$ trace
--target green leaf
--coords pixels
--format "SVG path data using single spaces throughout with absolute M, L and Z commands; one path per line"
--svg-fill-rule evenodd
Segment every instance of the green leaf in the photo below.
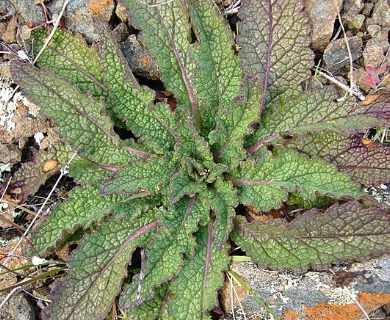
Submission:
M 238 95 L 242 77 L 241 71 L 239 67 L 241 62 L 238 56 L 234 55 L 232 48 L 233 47 L 232 34 L 224 21 L 220 19 L 218 10 L 216 6 L 212 1 L 206 0 L 189 0 L 190 15 L 195 27 L 195 33 L 198 41 L 191 50 L 191 56 L 197 61 L 198 67 L 195 72 L 193 79 L 194 84 L 201 106 L 202 131 L 206 135 L 215 128 L 217 111 L 230 106 Z
M 146 4 L 136 0 L 125 0 L 124 2 L 127 7 L 132 9 L 129 12 L 131 23 L 141 30 L 140 38 L 148 47 L 151 52 L 155 57 L 162 74 L 162 79 L 167 90 L 174 92 L 179 105 L 190 106 L 197 125 L 200 125 L 199 112 L 193 86 L 190 80 L 190 76 L 194 71 L 196 65 L 189 56 L 189 40 L 191 36 L 191 28 L 189 22 L 189 14 L 184 0 L 178 0 L 168 4 L 167 6 L 164 0 L 153 1 L 153 4 Z
M 111 122 L 109 118 L 102 114 L 104 108 L 103 103 L 94 99 L 89 95 L 80 93 L 75 87 L 68 82 L 46 71 L 38 70 L 26 65 L 19 63 L 14 63 L 11 67 L 12 73 L 16 82 L 24 88 L 28 96 L 37 104 L 44 107 L 44 112 L 49 116 L 54 118 L 58 127 L 57 131 L 62 138 L 66 140 L 79 150 L 81 154 L 91 160 L 101 164 L 112 165 L 121 165 L 126 163 L 131 159 L 136 157 L 131 153 L 121 148 L 121 142 L 119 138 L 113 131 Z
M 287 198 L 288 192 L 293 192 L 298 191 L 303 198 L 309 200 L 314 200 L 317 195 L 329 195 L 339 198 L 346 196 L 358 197 L 362 195 L 360 188 L 345 175 L 341 174 L 332 166 L 318 159 L 309 160 L 304 156 L 299 155 L 294 152 L 283 151 L 277 157 L 273 157 L 269 153 L 264 156 L 256 163 L 252 161 L 247 161 L 243 163 L 233 179 L 233 183 L 239 191 L 239 196 L 243 204 L 248 205 L 253 205 L 255 211 L 268 211 L 274 208 L 279 208 Z
M 169 319 L 176 314 L 183 318 L 196 320 L 203 319 L 210 319 L 206 312 L 216 304 L 216 293 L 223 283 L 222 271 L 226 270 L 230 259 L 227 255 L 227 247 L 220 245 L 215 237 L 211 221 L 208 226 L 200 228 L 196 238 L 198 245 L 194 256 L 190 259 L 186 259 L 180 272 L 176 277 L 169 289 L 169 295 L 166 300 L 164 307 L 168 316 L 162 318 Z
M 167 294 L 169 294 L 168 290 L 170 283 L 164 283 L 160 286 L 155 289 L 155 294 L 153 299 L 146 301 L 137 308 L 131 310 L 128 315 L 128 319 L 141 319 L 139 320 L 147 319 L 151 319 L 168 318 L 163 308 Z
M 165 118 L 174 117 L 168 113 L 172 113 L 166 105 L 153 106 L 154 95 L 151 90 L 146 88 L 140 89 L 131 71 L 126 68 L 127 64 L 121 54 L 117 46 L 106 31 L 103 33 L 99 53 L 105 76 L 104 83 L 110 93 L 108 98 L 108 102 L 112 111 L 125 123 L 128 130 L 132 131 L 135 136 L 140 136 L 143 143 L 156 152 L 162 153 L 173 148 L 173 138 L 171 134 L 167 129 L 165 123 L 163 122 Z M 162 110 L 155 112 L 155 109 L 163 109 L 167 109 L 161 116 Z
M 183 157 L 188 157 L 203 161 L 212 161 L 213 157 L 210 151 L 209 146 L 205 139 L 199 135 L 191 120 L 189 112 L 185 111 L 180 115 L 179 121 L 174 131 L 174 133 L 176 140 L 176 152 Z
M 243 69 L 246 74 L 252 74 L 263 81 L 262 87 L 267 95 L 267 99 L 273 99 L 281 95 L 286 97 L 296 95 L 301 92 L 300 86 L 301 82 L 308 78 L 313 64 L 313 54 L 309 48 L 310 40 L 310 27 L 303 10 L 303 1 L 277 0 L 266 0 L 262 1 L 254 0 L 249 0 L 242 3 L 239 13 L 240 20 L 238 42 L 240 49 L 240 55 L 243 61 Z
M 319 157 L 333 164 L 342 172 L 348 175 L 355 181 L 363 184 L 366 186 L 376 186 L 380 184 L 390 182 L 390 147 L 384 144 L 371 142 L 366 145 L 362 143 L 362 139 L 359 135 L 345 137 L 334 133 L 329 132 L 322 134 L 313 134 L 302 137 L 296 137 L 288 143 L 287 147 L 314 158 Z
M 191 197 L 200 192 L 205 192 L 205 188 L 204 184 L 196 182 L 190 178 L 188 174 L 184 170 L 180 170 L 180 171 L 174 174 L 171 179 L 170 184 L 170 201 L 172 204 L 176 202 L 186 195 Z
M 242 218 L 236 220 L 234 230 L 231 235 L 231 239 L 262 266 L 281 269 L 287 269 L 303 272 L 311 267 L 320 270 L 327 269 L 332 262 L 351 260 L 360 260 L 369 256 L 379 254 L 389 250 L 390 231 L 390 220 L 384 209 L 374 208 L 364 208 L 359 202 L 353 201 L 342 205 L 336 204 L 330 207 L 324 214 L 317 209 L 309 210 L 289 224 L 282 220 L 274 220 L 267 223 L 258 222 L 248 223 Z
M 243 148 L 243 138 L 254 130 L 250 125 L 254 123 L 258 118 L 260 107 L 260 100 L 262 96 L 262 92 L 258 83 L 251 79 L 247 79 L 242 89 L 242 96 L 231 105 L 225 109 L 220 109 L 217 119 L 217 128 L 209 134 L 209 141 L 212 151 L 219 163 L 222 163 L 230 167 L 231 170 L 238 166 L 239 162 L 246 158 L 246 152 Z
M 148 243 L 158 224 L 154 215 L 150 212 L 130 222 L 125 220 L 112 218 L 99 228 L 96 233 L 84 238 L 77 251 L 73 256 L 69 265 L 70 270 L 66 276 L 58 282 L 53 292 L 57 293 L 51 297 L 53 303 L 43 312 L 46 319 L 102 319 L 106 316 L 115 297 L 120 292 L 121 282 L 127 273 L 126 269 L 130 256 L 136 247 Z
M 101 188 L 101 193 L 107 195 L 107 194 L 138 193 L 146 192 L 151 193 L 160 193 L 164 191 L 168 185 L 170 179 L 175 169 L 175 161 L 170 157 L 153 157 L 149 159 L 132 162 L 118 171 L 108 180 L 104 182 Z
M 237 192 L 233 187 L 232 182 L 226 182 L 219 178 L 216 181 L 213 189 L 209 190 L 208 200 L 210 204 L 212 210 L 215 215 L 216 219 L 214 227 L 215 232 L 214 241 L 217 245 L 218 248 L 222 248 L 225 244 L 233 227 L 232 219 L 235 215 L 235 209 L 238 205 Z
M 259 129 L 251 140 L 256 142 L 257 148 L 259 144 L 263 145 L 270 140 L 270 137 L 277 138 L 281 133 L 298 134 L 303 134 L 309 132 L 318 132 L 328 130 L 344 135 L 349 132 L 361 132 L 374 126 L 390 124 L 386 120 L 363 113 L 359 113 L 353 110 L 355 105 L 355 100 L 351 98 L 340 102 L 333 102 L 337 97 L 336 90 L 332 87 L 326 87 L 321 90 L 311 90 L 305 92 L 293 99 L 289 97 L 279 103 L 275 103 L 264 111 Z M 251 152 L 254 146 L 247 151 Z
M 99 221 L 105 216 L 113 212 L 118 216 L 126 216 L 128 219 L 133 218 L 140 214 L 141 209 L 145 209 L 153 203 L 150 198 L 144 201 L 135 197 L 113 195 L 105 197 L 98 195 L 99 185 L 78 187 L 71 192 L 69 200 L 63 204 L 57 207 L 40 228 L 40 232 L 36 234 L 33 239 L 33 244 L 38 252 L 42 253 L 46 250 L 55 246 L 63 237 L 65 232 L 71 234 L 79 227 L 86 229 L 93 223 Z
M 120 301 L 122 307 L 128 307 L 133 308 L 144 301 L 153 297 L 155 287 L 172 278 L 179 272 L 184 261 L 183 256 L 192 257 L 196 246 L 195 239 L 192 234 L 198 230 L 198 224 L 200 220 L 208 219 L 209 210 L 198 196 L 190 199 L 183 199 L 175 204 L 170 212 L 162 211 L 160 215 L 160 223 L 163 227 L 147 249 L 147 259 L 143 270 L 146 273 L 140 283 L 140 279 L 137 275 L 132 284 L 126 287 Z
M 107 90 L 103 83 L 103 74 L 101 69 L 97 50 L 95 46 L 87 46 L 86 42 L 81 36 L 77 36 L 68 31 L 58 28 L 49 44 L 42 53 L 37 62 L 38 66 L 48 68 L 60 77 L 64 77 L 69 81 L 77 86 L 80 91 L 85 92 L 91 92 L 93 96 L 106 96 Z M 36 55 L 41 49 L 48 35 L 46 29 L 37 29 L 32 32 L 34 54 Z

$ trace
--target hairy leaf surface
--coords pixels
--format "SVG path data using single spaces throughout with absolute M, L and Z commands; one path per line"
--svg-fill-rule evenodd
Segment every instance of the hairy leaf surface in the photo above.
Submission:
M 185 315 L 186 319 L 210 319 L 206 312 L 214 306 L 216 297 L 216 291 L 222 286 L 222 271 L 226 270 L 229 262 L 229 258 L 226 253 L 227 249 L 226 246 L 221 246 L 210 222 L 208 226 L 200 228 L 196 238 L 198 245 L 194 256 L 190 259 L 186 260 L 181 271 L 176 277 L 169 289 L 169 294 L 165 306 L 167 315 L 166 320 L 176 314 Z
M 195 64 L 189 57 L 189 41 L 191 34 L 191 28 L 189 22 L 189 14 L 184 0 L 174 1 L 168 5 L 162 0 L 154 1 L 148 5 L 137 0 L 125 0 L 125 4 L 132 10 L 129 13 L 132 24 L 142 30 L 140 37 L 142 41 L 146 43 L 149 49 L 155 57 L 162 73 L 162 79 L 167 89 L 175 93 L 179 105 L 191 106 L 194 117 L 199 119 L 199 112 L 193 86 L 190 80 L 190 74 L 194 73 Z
M 112 111 L 125 123 L 127 127 L 135 136 L 140 136 L 143 142 L 156 152 L 162 153 L 173 148 L 173 138 L 171 134 L 167 129 L 164 123 L 165 118 L 171 117 L 169 107 L 164 105 L 154 106 L 152 104 L 154 97 L 153 93 L 146 88 L 140 89 L 130 70 L 126 68 L 127 64 L 121 54 L 119 50 L 107 32 L 104 32 L 100 47 L 99 53 L 104 73 L 104 83 L 109 92 L 108 102 Z M 161 116 L 162 111 L 155 113 L 155 108 L 165 108 L 167 109 Z
M 303 11 L 303 1 L 281 0 L 245 0 L 242 4 L 239 14 L 241 21 L 238 42 L 244 70 L 247 74 L 252 74 L 262 81 L 264 91 L 267 95 L 267 99 L 273 99 L 283 94 L 285 97 L 298 94 L 301 90 L 299 84 L 310 75 L 309 70 L 312 66 L 313 55 L 309 48 L 310 39 L 309 35 L 310 29 Z
M 280 133 L 299 134 L 304 134 L 307 132 L 320 132 L 326 130 L 330 130 L 343 135 L 350 132 L 362 131 L 371 127 L 390 124 L 384 119 L 374 117 L 364 112 L 353 111 L 355 103 L 353 99 L 347 99 L 339 103 L 333 102 L 337 97 L 335 89 L 330 86 L 321 90 L 311 90 L 303 93 L 294 99 L 288 98 L 280 103 L 275 103 L 263 113 L 259 128 L 250 141 L 257 142 L 247 151 L 251 152 L 260 146 L 279 136 Z M 291 112 L 292 108 L 296 111 Z M 376 115 L 380 114 L 377 111 Z
M 45 312 L 46 318 L 53 319 L 104 319 L 109 310 L 110 305 L 120 290 L 121 282 L 127 273 L 126 268 L 131 254 L 137 246 L 149 243 L 151 235 L 158 225 L 155 216 L 151 214 L 145 214 L 131 222 L 119 219 L 111 219 L 99 228 L 96 233 L 84 238 L 80 246 L 70 262 L 70 271 L 54 290 L 57 294 L 53 298 L 53 302 Z
M 390 121 L 390 93 L 385 91 L 386 92 L 381 93 L 371 96 L 367 97 L 366 101 L 361 102 L 359 106 L 355 110 L 356 113 L 361 113 L 365 114 L 369 116 L 375 117 L 389 121 Z M 366 103 L 367 100 L 370 103 Z
M 118 216 L 126 216 L 127 219 L 133 218 L 140 214 L 141 209 L 146 209 L 154 203 L 150 198 L 146 199 L 139 199 L 135 196 L 131 197 L 127 195 L 123 196 L 119 196 L 113 195 L 105 197 L 99 195 L 99 185 L 81 187 L 74 189 L 69 200 L 64 204 L 58 207 L 48 218 L 41 227 L 41 232 L 37 233 L 33 240 L 33 244 L 38 252 L 41 253 L 50 248 L 55 246 L 58 241 L 62 239 L 64 232 L 71 234 L 77 227 L 87 228 L 93 223 L 101 220 L 106 215 L 113 213 Z
M 213 152 L 219 162 L 229 166 L 232 171 L 240 163 L 238 162 L 246 158 L 246 152 L 243 148 L 244 137 L 252 132 L 254 130 L 249 126 L 258 119 L 260 107 L 259 102 L 262 96 L 261 89 L 257 82 L 249 79 L 244 84 L 242 90 L 242 97 L 225 109 L 220 109 L 218 115 L 217 126 L 215 130 L 210 133 L 209 140 Z
M 319 269 L 326 269 L 332 261 L 337 261 L 351 259 L 361 260 L 368 255 L 375 255 L 390 249 L 389 244 L 390 233 L 388 228 L 389 222 L 389 217 L 383 209 L 373 208 L 364 208 L 359 202 L 353 201 L 342 205 L 336 204 L 332 206 L 324 213 L 316 209 L 312 209 L 290 223 L 280 220 L 274 220 L 268 223 L 259 222 L 249 223 L 240 218 L 235 221 L 235 228 L 231 235 L 232 240 L 263 266 L 275 268 L 287 268 L 297 271 L 306 271 L 310 266 Z
M 169 182 L 170 177 L 175 167 L 175 162 L 168 157 L 154 157 L 149 159 L 130 163 L 114 174 L 113 177 L 104 182 L 101 189 L 102 194 L 143 193 L 144 192 L 149 193 L 157 193 L 166 188 Z
M 189 0 L 189 5 L 191 17 L 196 29 L 195 31 L 199 42 L 192 48 L 191 55 L 197 62 L 198 66 L 193 77 L 194 86 L 196 90 L 197 96 L 201 101 L 199 102 L 201 107 L 202 131 L 207 135 L 215 126 L 215 118 L 218 110 L 222 110 L 230 105 L 238 95 L 242 77 L 240 67 L 240 60 L 237 56 L 233 54 L 231 38 L 231 31 L 227 28 L 226 23 L 219 18 L 216 5 L 210 1 L 206 0 Z
M 121 165 L 127 162 L 132 158 L 136 158 L 131 153 L 121 148 L 121 139 L 113 132 L 111 120 L 102 114 L 103 110 L 103 103 L 94 99 L 88 94 L 81 95 L 79 91 L 72 85 L 68 82 L 61 79 L 46 71 L 38 70 L 28 66 L 18 63 L 12 64 L 12 71 L 16 81 L 23 87 L 35 103 L 45 107 L 44 109 L 46 114 L 54 118 L 58 126 L 57 130 L 60 136 L 69 142 L 83 154 L 87 158 L 101 164 L 114 165 Z
M 184 199 L 174 205 L 171 212 L 162 212 L 160 219 L 160 223 L 163 227 L 159 234 L 153 240 L 147 251 L 147 259 L 144 268 L 145 275 L 140 285 L 140 278 L 133 279 L 133 283 L 125 288 L 121 298 L 121 303 L 127 307 L 133 307 L 140 304 L 146 299 L 152 298 L 154 294 L 154 288 L 166 281 L 171 279 L 179 272 L 184 261 L 183 256 L 192 257 L 196 246 L 195 238 L 192 236 L 198 229 L 198 222 L 201 220 L 207 220 L 209 214 L 208 209 L 200 197 L 194 197 L 190 199 Z
M 343 136 L 333 133 L 327 133 L 325 134 L 314 134 L 303 137 L 299 137 L 288 143 L 287 147 L 308 155 L 311 157 L 319 157 L 331 163 L 335 164 L 340 171 L 350 176 L 355 181 L 363 184 L 367 186 L 375 186 L 384 183 L 390 182 L 390 147 L 380 143 L 370 142 L 368 139 L 364 145 L 363 140 L 360 136 Z
M 328 164 L 317 159 L 310 160 L 293 152 L 281 152 L 276 158 L 268 154 L 259 159 L 257 163 L 250 161 L 245 162 L 237 172 L 233 180 L 233 184 L 237 186 L 241 202 L 246 205 L 253 205 L 256 211 L 262 210 L 267 211 L 273 208 L 279 208 L 283 202 L 287 199 L 288 192 L 298 191 L 302 197 L 308 200 L 312 200 L 316 198 L 317 193 L 323 195 L 329 194 L 337 198 L 349 195 L 356 197 L 362 196 L 357 185 L 350 180 L 347 176 L 340 173 L 334 168 Z
M 372 105 L 355 105 L 351 97 L 340 102 L 330 87 L 305 90 L 303 82 L 310 74 L 312 54 L 308 47 L 310 26 L 303 12 L 303 0 L 242 0 L 237 47 L 213 0 L 125 0 L 129 13 L 129 25 L 138 29 L 137 36 L 156 60 L 162 75 L 158 92 L 140 85 L 129 69 L 108 28 L 102 27 L 101 40 L 97 45 L 88 45 L 80 38 L 60 29 L 39 60 L 40 65 L 53 71 L 13 62 L 11 71 L 28 96 L 40 106 L 45 114 L 54 118 L 62 139 L 70 144 L 38 157 L 33 174 L 47 160 L 63 164 L 77 152 L 70 166 L 70 174 L 78 186 L 44 223 L 33 241 L 40 253 L 57 245 L 68 249 L 69 243 L 85 235 L 70 259 L 68 273 L 57 284 L 51 295 L 52 304 L 45 312 L 46 319 L 104 319 L 117 295 L 122 312 L 130 319 L 206 319 L 217 301 L 216 297 L 229 263 L 230 238 L 261 264 L 275 268 L 305 271 L 311 266 L 325 268 L 334 261 L 364 258 L 387 251 L 389 220 L 382 209 L 365 207 L 355 201 L 329 207 L 334 202 L 359 198 L 362 194 L 359 182 L 370 184 L 386 181 L 390 175 L 388 147 L 350 135 L 375 125 L 389 125 L 389 113 L 385 95 L 378 96 Z M 249 223 L 235 215 L 246 205 L 265 211 L 292 204 L 300 208 L 314 208 L 288 224 L 286 218 L 264 223 Z M 45 32 L 37 32 L 38 48 L 43 44 Z M 17 181 L 12 186 L 22 185 L 24 181 Z
M 96 46 L 87 46 L 85 40 L 80 36 L 76 36 L 69 32 L 62 29 L 57 29 L 52 39 L 37 61 L 38 65 L 49 69 L 57 75 L 66 79 L 77 86 L 83 92 L 91 92 L 93 96 L 106 96 L 107 90 L 103 83 L 103 74 L 100 66 L 98 54 Z M 37 29 L 32 33 L 34 54 L 37 55 L 41 49 L 47 37 L 47 30 L 41 29 Z

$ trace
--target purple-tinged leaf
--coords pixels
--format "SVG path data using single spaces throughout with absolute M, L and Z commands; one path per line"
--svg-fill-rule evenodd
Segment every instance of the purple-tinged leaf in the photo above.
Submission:
M 239 191 L 240 202 L 246 205 L 253 205 L 255 211 L 268 211 L 274 208 L 280 208 L 283 201 L 287 200 L 288 192 L 299 192 L 300 196 L 307 200 L 312 201 L 316 199 L 318 195 L 329 195 L 338 198 L 349 196 L 358 197 L 362 195 L 359 186 L 351 180 L 348 176 L 337 171 L 333 165 L 319 159 L 309 159 L 305 156 L 289 151 L 281 151 L 278 155 L 274 157 L 269 153 L 262 157 L 256 162 L 247 160 L 241 164 L 234 174 L 232 181 Z
M 134 277 L 130 285 L 126 285 L 120 299 L 120 303 L 122 307 L 133 308 L 143 303 L 146 299 L 150 299 L 154 297 L 154 288 L 176 276 L 179 273 L 184 262 L 183 255 L 191 258 L 197 245 L 193 235 L 198 229 L 199 220 L 209 220 L 209 209 L 199 197 L 193 197 L 180 200 L 172 206 L 172 210 L 168 211 L 160 211 L 160 232 L 156 235 L 148 248 L 146 248 L 146 261 L 143 267 L 144 274 L 142 280 L 140 276 Z
M 42 107 L 45 114 L 51 117 L 56 121 L 57 127 L 57 131 L 62 138 L 68 142 L 84 156 L 90 160 L 100 164 L 113 165 L 113 166 L 126 164 L 130 159 L 139 158 L 133 153 L 129 152 L 122 148 L 122 143 L 118 135 L 114 132 L 112 123 L 109 117 L 103 114 L 104 108 L 104 103 L 88 94 L 82 94 L 74 85 L 46 70 L 41 70 L 19 63 L 13 63 L 11 66 L 11 72 L 16 82 L 23 87 L 26 94 L 32 101 Z
M 44 319 L 72 319 L 77 320 L 82 319 L 89 320 L 104 319 L 109 311 L 111 304 L 120 291 L 122 279 L 127 275 L 126 267 L 135 248 L 150 242 L 150 238 L 158 226 L 154 212 L 149 212 L 144 214 L 137 219 L 132 221 L 117 219 L 110 219 L 93 234 L 85 237 L 70 262 L 70 270 L 67 275 L 58 282 L 51 294 L 52 304 L 44 311 Z
M 192 114 L 197 128 L 200 124 L 200 113 L 194 88 L 190 76 L 193 72 L 196 66 L 189 56 L 189 40 L 191 36 L 191 27 L 189 23 L 190 20 L 187 6 L 184 0 L 178 0 L 168 3 L 161 1 L 152 4 L 144 3 L 138 0 L 125 0 L 125 4 L 129 9 L 129 17 L 132 24 L 141 30 L 140 37 L 155 57 L 162 74 L 162 79 L 167 89 L 174 93 L 179 105 L 191 106 Z
M 40 232 L 34 235 L 33 244 L 39 253 L 43 253 L 48 249 L 53 247 L 64 238 L 64 234 L 71 234 L 78 228 L 88 228 L 94 223 L 98 222 L 105 216 L 111 213 L 117 216 L 124 216 L 128 219 L 134 218 L 140 214 L 142 209 L 147 209 L 155 202 L 150 198 L 137 198 L 137 195 L 130 197 L 127 195 L 118 196 L 112 195 L 104 197 L 99 194 L 99 184 L 95 185 L 83 186 L 78 187 L 72 190 L 70 197 L 66 202 L 56 208 L 40 227 Z
M 238 56 L 233 53 L 232 44 L 233 46 L 231 31 L 224 20 L 220 19 L 218 9 L 214 2 L 209 0 L 188 0 L 190 10 L 190 14 L 198 40 L 191 49 L 191 58 L 195 59 L 198 67 L 195 72 L 193 78 L 194 86 L 201 105 L 202 131 L 206 135 L 215 128 L 217 112 L 229 107 L 239 94 L 239 89 L 242 77 L 242 73 L 239 67 L 241 62 Z
M 352 113 L 352 115 L 357 114 L 362 114 L 380 119 L 386 120 L 389 124 L 390 127 L 390 93 L 388 92 L 382 93 L 373 95 L 369 95 L 367 98 L 368 103 L 364 100 Z
M 169 295 L 167 295 L 163 312 L 169 315 L 182 315 L 187 319 L 209 319 L 209 315 L 205 312 L 213 308 L 216 302 L 216 294 L 218 289 L 222 286 L 223 282 L 222 272 L 227 269 L 229 261 L 230 260 L 227 254 L 227 246 L 220 243 L 220 238 L 213 229 L 218 226 L 210 222 L 208 226 L 200 228 L 196 238 L 198 245 L 196 249 L 195 254 L 191 259 L 186 259 L 182 269 L 176 276 L 169 289 Z
M 264 81 L 262 85 L 265 94 L 262 101 L 266 98 L 271 100 L 281 95 L 289 96 L 298 94 L 301 90 L 299 84 L 311 75 L 309 71 L 313 64 L 313 54 L 309 48 L 310 40 L 310 28 L 303 10 L 303 0 L 244 0 L 239 12 L 239 16 L 242 21 L 239 28 L 238 43 L 240 47 L 240 55 L 243 61 L 243 69 L 247 74 L 251 74 Z
M 278 103 L 273 104 L 263 112 L 260 126 L 251 139 L 252 145 L 248 148 L 248 152 L 252 153 L 256 151 L 262 146 L 269 142 L 270 137 L 274 139 L 278 137 L 283 133 L 302 135 L 308 132 L 319 132 L 327 130 L 333 131 L 341 134 L 361 132 L 372 127 L 390 125 L 390 120 L 386 119 L 390 110 L 379 102 L 366 108 L 355 108 L 355 102 L 353 98 L 346 99 L 340 102 L 336 102 L 337 95 L 334 87 L 326 87 L 321 90 L 313 90 L 307 91 L 296 97 L 284 99 Z
M 333 133 L 328 133 L 324 134 L 312 134 L 301 137 L 296 137 L 287 144 L 287 147 L 314 158 L 318 157 L 336 165 L 339 170 L 348 175 L 355 181 L 367 186 L 375 186 L 384 183 L 390 182 L 390 147 L 384 144 L 372 142 L 368 140 L 364 140 L 358 135 L 346 137 Z
M 368 257 L 382 254 L 390 251 L 390 217 L 383 208 L 366 208 L 355 200 L 342 205 L 335 204 L 323 213 L 316 209 L 311 209 L 290 223 L 283 220 L 272 220 L 265 223 L 258 221 L 249 224 L 243 217 L 235 219 L 235 228 L 231 235 L 231 239 L 251 256 L 260 266 L 282 269 L 290 269 L 296 271 L 303 272 L 311 267 L 320 270 L 327 269 L 332 262 L 351 260 L 362 260 Z

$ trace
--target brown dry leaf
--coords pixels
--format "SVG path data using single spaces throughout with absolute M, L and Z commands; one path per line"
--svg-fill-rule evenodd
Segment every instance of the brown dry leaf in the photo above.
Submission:
M 224 310 L 229 311 L 227 310 L 232 310 L 232 303 L 234 308 L 239 306 L 237 305 L 239 301 L 243 301 L 246 296 L 248 295 L 248 291 L 243 287 L 236 282 L 237 281 L 232 280 L 232 286 L 229 280 L 225 280 L 224 286 L 221 293 L 222 295 L 222 302 Z M 241 280 L 248 284 L 247 280 L 241 276 L 240 275 Z M 231 298 L 231 297 L 233 294 L 233 302 Z
M 365 100 L 364 100 L 359 104 L 364 105 L 368 105 L 376 101 L 376 100 L 379 96 L 379 94 L 370 94 L 368 95 L 367 95 Z
M 284 206 L 278 209 L 275 209 L 268 212 L 255 211 L 253 206 L 249 205 L 251 206 L 246 206 L 246 210 L 250 216 L 253 220 L 258 220 L 264 222 L 264 223 L 270 220 L 276 219 L 280 219 L 282 217 L 281 213 L 285 210 Z

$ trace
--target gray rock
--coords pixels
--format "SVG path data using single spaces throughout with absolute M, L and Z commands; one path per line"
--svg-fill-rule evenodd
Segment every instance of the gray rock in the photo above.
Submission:
M 364 6 L 364 2 L 361 0 L 345 0 L 343 6 L 341 13 L 341 17 L 343 22 L 349 24 L 353 24 L 356 16 L 363 10 Z
M 383 27 L 390 28 L 390 6 L 389 1 L 385 0 L 378 0 L 375 4 L 375 5 L 372 12 L 372 17 L 367 19 L 367 23 L 368 25 L 377 24 Z
M 0 0 L 0 20 L 4 21 L 5 20 L 13 16 L 15 12 L 14 8 L 9 0 Z
M 26 294 L 20 292 L 13 294 L 3 307 L 0 314 L 0 320 L 33 320 L 37 319 L 37 314 L 33 307 L 26 298 Z M 6 295 L 1 295 L 0 299 L 2 302 Z
M 41 6 L 34 3 L 34 1 L 28 0 L 11 0 L 9 1 L 13 6 L 16 12 L 18 12 L 26 22 L 34 22 L 45 21 L 45 18 Z M 0 1 L 4 1 L 8 2 L 7 0 L 0 0 Z
M 152 80 L 156 80 L 160 78 L 161 73 L 156 63 L 155 63 L 153 55 L 138 41 L 135 35 L 130 35 L 125 42 L 121 43 L 121 49 L 125 58 L 129 64 L 130 68 L 134 73 L 138 75 Z
M 384 60 L 384 55 L 383 50 L 379 41 L 378 40 L 373 38 L 368 41 L 365 48 L 363 52 L 364 61 L 364 65 L 367 66 L 374 66 L 375 68 L 379 67 Z
M 348 51 L 346 43 L 344 39 L 339 39 L 330 43 L 326 48 L 324 52 L 324 62 L 325 60 L 327 70 L 332 73 L 336 73 L 343 67 L 350 63 Z M 362 39 L 355 36 L 347 39 L 348 41 L 352 57 L 352 60 L 356 60 L 362 56 Z
M 372 10 L 374 7 L 374 3 L 368 2 L 367 1 L 364 5 L 364 7 L 362 13 L 366 16 L 370 16 L 370 14 Z
M 361 29 L 361 28 L 363 25 L 365 18 L 365 16 L 361 14 L 359 14 L 352 18 L 351 22 L 350 22 L 353 28 L 357 29 Z
M 381 26 L 377 25 L 370 25 L 367 27 L 367 31 L 372 37 L 373 38 L 380 39 L 381 37 L 381 33 L 382 29 Z
M 88 41 L 93 42 L 99 41 L 99 31 L 101 28 L 99 24 L 108 22 L 114 9 L 113 4 L 104 9 L 90 5 L 90 3 L 96 3 L 99 1 L 79 0 L 72 0 L 67 7 L 64 16 L 66 16 L 65 20 L 66 28 L 71 30 L 74 32 L 83 34 Z M 60 13 L 63 4 L 63 0 L 54 0 L 47 5 L 52 13 Z M 102 13 L 98 13 L 100 9 Z
M 129 31 L 127 25 L 124 23 L 120 23 L 113 31 L 112 33 L 115 40 L 118 43 L 126 41 L 129 35 Z
M 334 27 L 334 22 L 341 8 L 342 0 L 305 0 L 306 4 L 305 8 L 308 15 L 313 28 L 312 37 L 312 49 L 316 51 L 323 51 L 328 44 L 332 35 Z
M 374 37 L 379 40 L 383 51 L 388 51 L 389 47 L 389 43 L 388 38 L 390 30 L 390 1 L 384 0 L 378 0 L 375 4 L 370 17 L 366 19 L 366 25 L 368 30 L 372 26 L 378 26 L 382 29 L 376 33 Z

